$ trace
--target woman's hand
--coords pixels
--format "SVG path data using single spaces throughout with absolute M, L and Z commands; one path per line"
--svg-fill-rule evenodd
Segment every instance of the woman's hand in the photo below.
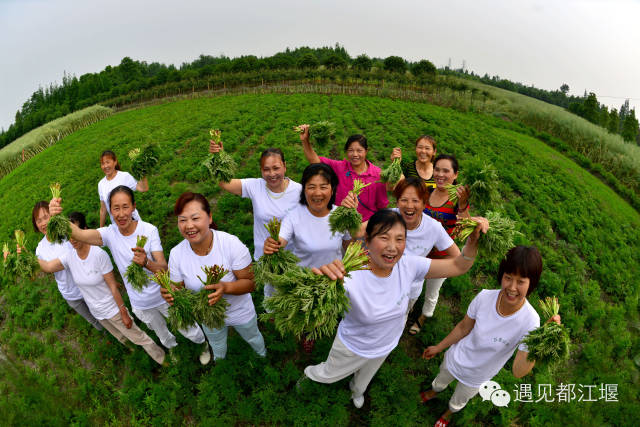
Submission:
M 60 198 L 52 198 L 49 204 L 49 213 L 51 217 L 52 217 L 59 214 L 63 211 L 61 204 L 62 199 Z
M 441 351 L 438 347 L 439 346 L 429 346 L 423 351 L 422 358 L 426 360 L 432 359 L 435 356 Z
M 397 158 L 401 158 L 402 156 L 401 148 L 399 147 L 394 147 L 390 157 L 391 161 L 395 160 Z
M 310 131 L 309 133 L 310 126 L 307 124 L 303 124 L 298 126 L 302 131 L 300 134 L 300 141 L 308 143 L 309 141 Z
M 265 240 L 264 244 L 263 249 L 264 254 L 268 255 L 279 251 L 281 244 L 279 241 L 277 241 L 270 237 L 269 237 Z
M 132 328 L 133 322 L 130 316 L 129 316 L 127 308 L 123 305 L 120 308 L 120 312 L 122 321 L 127 329 L 128 329 Z
M 327 276 L 331 280 L 343 279 L 346 273 L 344 266 L 341 260 L 337 259 L 330 263 L 322 266 L 319 268 L 312 268 L 312 273 L 319 275 L 323 275 Z
M 213 140 L 210 140 L 209 152 L 212 153 L 217 153 L 223 150 L 223 143 L 221 142 L 218 143 Z
M 341 204 L 342 207 L 349 208 L 357 209 L 358 206 L 358 202 L 357 198 L 354 193 L 350 191 L 347 195 L 343 200 Z
M 133 262 L 143 267 L 146 265 L 147 260 L 147 256 L 145 251 L 143 248 L 136 247 L 131 249 L 134 253 Z
M 561 316 L 558 314 L 557 314 L 548 319 L 545 323 L 554 322 L 558 324 L 559 325 L 561 325 Z
M 469 190 L 468 186 L 464 185 L 457 188 L 458 204 L 459 207 L 464 207 L 463 211 L 467 209 L 469 205 Z
M 478 223 L 478 224 L 468 239 L 475 243 L 479 239 L 480 233 L 486 234 L 490 227 L 489 222 L 486 218 L 482 217 L 471 217 L 472 220 Z
M 225 292 L 226 282 L 218 282 L 220 283 L 205 286 L 204 289 L 209 290 L 215 291 L 209 294 L 208 293 L 209 305 L 211 306 L 218 302 Z
M 160 289 L 161 295 L 164 300 L 171 305 L 173 305 L 174 298 L 173 297 L 168 290 L 162 287 Z

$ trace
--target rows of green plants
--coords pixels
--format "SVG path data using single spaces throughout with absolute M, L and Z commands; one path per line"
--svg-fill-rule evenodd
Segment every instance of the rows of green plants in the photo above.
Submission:
M 387 163 L 392 147 L 401 146 L 411 158 L 414 138 L 425 133 L 436 137 L 439 152 L 455 154 L 461 161 L 460 181 L 464 182 L 464 166 L 474 158 L 489 161 L 498 169 L 504 208 L 523 234 L 516 243 L 534 244 L 542 251 L 545 268 L 536 297 L 559 296 L 564 324 L 571 330 L 571 361 L 551 371 L 541 365 L 520 381 L 512 377 L 509 363 L 494 379 L 511 393 L 518 384 L 579 384 L 618 384 L 618 401 L 531 403 L 513 402 L 501 409 L 476 397 L 455 419 L 460 424 L 524 425 L 579 424 L 632 425 L 639 415 L 640 374 L 637 357 L 640 352 L 638 308 L 640 265 L 640 215 L 611 189 L 558 151 L 499 117 L 471 112 L 461 112 L 421 103 L 371 97 L 267 94 L 202 98 L 122 112 L 74 133 L 0 179 L 0 241 L 9 239 L 15 227 L 30 230 L 30 211 L 35 201 L 49 198 L 48 183 L 62 182 L 65 211 L 82 210 L 95 227 L 98 217 L 97 181 L 102 177 L 98 162 L 101 150 L 114 149 L 127 171 L 126 151 L 151 141 L 161 147 L 160 166 L 150 178 L 151 191 L 135 194 L 142 217 L 159 227 L 166 255 L 181 239 L 171 213 L 173 202 L 186 189 L 203 192 L 213 202 L 214 218 L 221 229 L 237 235 L 252 247 L 251 202 L 222 192 L 214 185 L 203 180 L 198 165 L 206 154 L 209 128 L 221 128 L 225 147 L 238 161 L 240 177 L 259 177 L 258 156 L 264 148 L 275 146 L 285 151 L 289 176 L 298 181 L 306 163 L 293 124 L 329 119 L 338 125 L 335 141 L 317 149 L 321 155 L 342 157 L 342 144 L 351 133 L 365 133 L 370 143 L 369 159 L 380 165 Z M 333 385 L 309 384 L 298 394 L 294 386 L 306 364 L 324 361 L 332 339 L 320 340 L 311 356 L 302 353 L 293 337 L 280 337 L 269 322 L 261 325 L 269 352 L 266 360 L 259 360 L 238 336 L 230 335 L 228 359 L 204 368 L 197 363 L 198 348 L 179 336 L 181 362 L 166 369 L 157 369 L 143 351 L 132 352 L 109 337 L 102 336 L 67 308 L 50 277 L 14 284 L 3 281 L 0 290 L 0 350 L 10 362 L 0 363 L 0 413 L 7 414 L 6 423 L 57 424 L 206 425 L 248 424 L 431 425 L 445 409 L 451 390 L 424 407 L 418 403 L 417 392 L 429 386 L 442 359 L 420 360 L 423 347 L 441 340 L 462 317 L 470 300 L 482 288 L 495 288 L 496 264 L 479 258 L 469 274 L 445 282 L 434 317 L 417 337 L 404 336 L 371 383 L 363 410 L 352 408 L 346 379 Z M 29 245 L 33 248 L 39 237 L 29 232 Z M 262 296 L 254 292 L 254 302 L 259 308 Z

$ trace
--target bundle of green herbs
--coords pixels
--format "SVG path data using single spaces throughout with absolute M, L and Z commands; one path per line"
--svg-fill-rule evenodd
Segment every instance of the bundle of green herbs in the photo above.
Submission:
M 51 242 L 60 244 L 67 240 L 71 234 L 71 226 L 69 220 L 61 214 L 51 216 L 48 222 L 46 233 L 48 238 Z M 61 187 L 60 183 L 54 183 L 50 185 L 51 194 L 53 198 L 61 198 Z
M 485 162 L 479 159 L 473 159 L 465 165 L 464 172 L 465 181 L 469 186 L 469 203 L 474 207 L 474 211 L 477 211 L 483 214 L 486 210 L 498 207 L 502 202 L 500 194 L 498 190 L 500 186 L 499 176 L 497 171 L 491 163 Z
M 194 315 L 197 321 L 211 329 L 218 329 L 224 326 L 225 322 L 227 308 L 229 304 L 223 296 L 213 305 L 209 305 L 209 300 L 208 295 L 213 291 L 202 288 L 199 292 L 195 294 L 195 300 L 193 310 Z M 216 265 L 201 268 L 205 274 L 205 281 L 198 276 L 199 280 L 206 286 L 216 284 L 228 273 L 228 270 Z
M 354 208 L 350 208 L 339 206 L 331 212 L 329 216 L 329 223 L 332 234 L 338 233 L 349 232 L 353 236 L 358 232 L 362 224 L 362 215 Z M 350 190 L 357 198 L 364 188 L 365 188 L 372 183 L 364 184 L 361 180 L 355 179 L 353 185 L 353 190 Z
M 139 147 L 128 152 L 129 157 L 132 162 L 130 170 L 135 179 L 139 180 L 148 175 L 152 172 L 153 168 L 157 165 L 159 158 L 158 148 L 157 148 L 156 144 L 148 144 L 141 149 Z
M 3 274 L 5 277 L 15 279 L 15 273 L 17 258 L 17 254 L 10 251 L 9 246 L 6 241 L 3 245 Z
M 301 260 L 290 251 L 281 247 L 277 252 L 270 254 L 263 254 L 254 265 L 254 278 L 257 288 L 263 288 L 265 284 L 270 283 L 272 279 L 273 275 L 280 275 L 296 265 Z M 272 239 L 278 242 L 281 223 L 280 219 L 274 218 L 264 225 Z
M 448 193 L 448 197 L 451 202 L 455 205 L 458 203 L 458 195 L 457 191 L 459 187 L 460 188 L 464 186 L 463 184 L 447 184 L 445 187 Z
M 141 292 L 147 283 L 149 279 L 147 275 L 144 271 L 142 266 L 134 262 L 132 262 L 128 267 L 126 271 L 125 276 L 127 280 L 130 284 L 136 291 Z M 138 235 L 136 241 L 136 247 L 144 249 L 144 246 L 148 240 L 147 236 Z
M 152 275 L 152 280 L 159 284 L 162 288 L 166 289 L 173 298 L 173 304 L 169 306 L 167 323 L 171 329 L 186 329 L 194 325 L 197 322 L 194 316 L 193 309 L 195 302 L 195 294 L 189 290 L 183 287 L 178 287 L 178 284 L 170 280 L 170 272 L 161 270 Z
M 210 153 L 202 164 L 203 168 L 207 171 L 208 175 L 216 182 L 229 182 L 237 174 L 237 165 L 232 156 L 228 154 L 223 150 L 222 150 L 217 153 Z M 221 130 L 210 130 L 210 136 L 213 141 L 217 143 L 221 142 Z
M 275 278 L 272 284 L 278 292 L 264 302 L 265 307 L 272 313 L 261 313 L 261 320 L 267 320 L 273 317 L 275 326 L 281 335 L 292 334 L 298 338 L 305 336 L 307 340 L 316 340 L 333 334 L 341 317 L 350 307 L 349 299 L 346 295 L 342 280 L 330 280 L 327 276 L 314 274 L 310 269 L 297 266 L 288 270 L 283 274 Z M 348 277 L 350 272 L 367 268 L 368 260 L 368 254 L 362 247 L 360 242 L 353 242 L 348 247 L 342 260 Z
M 387 168 L 382 169 L 380 174 L 381 182 L 388 183 L 395 185 L 401 178 L 403 174 L 401 163 L 401 158 L 395 158 Z
M 506 216 L 502 216 L 499 212 L 487 211 L 485 216 L 489 222 L 489 229 L 486 234 L 482 235 L 479 241 L 479 254 L 484 259 L 492 261 L 501 260 L 510 249 L 515 246 L 514 241 L 517 236 L 522 234 L 515 229 L 515 222 Z M 464 241 L 472 234 L 478 223 L 472 219 L 464 218 L 458 220 L 456 227 L 452 236 L 457 240 Z
M 523 341 L 528 347 L 528 354 L 527 359 L 531 362 L 535 361 L 547 364 L 551 364 L 568 359 L 570 348 L 570 338 L 567 330 L 564 326 L 553 321 L 549 321 L 528 334 Z M 557 297 L 548 297 L 540 301 L 540 305 L 545 319 L 548 319 L 555 315 L 559 314 L 559 305 Z
M 336 131 L 336 127 L 334 123 L 326 120 L 323 120 L 309 126 L 309 131 L 310 135 L 313 139 L 315 143 L 320 144 L 325 144 L 334 137 Z M 304 132 L 301 126 L 294 126 L 294 131 L 298 133 Z
M 39 264 L 36 255 L 26 249 L 26 240 L 25 233 L 21 230 L 15 230 L 14 234 L 17 245 L 20 249 L 20 253 L 16 253 L 15 258 L 15 262 L 9 261 L 12 263 L 10 273 L 15 279 L 21 278 L 24 279 L 32 279 L 35 275 L 39 268 Z

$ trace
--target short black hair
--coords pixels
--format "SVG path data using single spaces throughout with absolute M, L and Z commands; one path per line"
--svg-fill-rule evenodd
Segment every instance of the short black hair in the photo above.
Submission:
M 300 204 L 304 205 L 308 205 L 305 194 L 305 187 L 307 182 L 314 176 L 319 175 L 325 178 L 330 183 L 332 191 L 331 197 L 327 206 L 331 210 L 335 202 L 338 183 L 338 177 L 331 167 L 323 163 L 314 163 L 306 167 L 302 174 L 301 183 L 302 189 L 300 193 Z
M 75 211 L 71 213 L 70 213 L 68 217 L 69 221 L 75 224 L 81 229 L 83 229 L 83 230 L 88 228 L 87 226 L 86 219 L 85 215 L 79 212 Z
M 501 287 L 502 278 L 505 273 L 510 274 L 517 274 L 523 277 L 527 277 L 530 281 L 527 296 L 528 296 L 537 288 L 543 267 L 541 254 L 535 246 L 529 246 L 519 245 L 509 250 L 501 262 L 499 268 L 497 277 L 498 283 Z
M 395 224 L 400 223 L 405 230 L 405 237 L 406 235 L 406 224 L 402 216 L 396 211 L 389 209 L 381 209 L 376 212 L 369 218 L 366 230 L 366 240 L 370 241 L 378 235 L 386 232 L 394 226 Z
M 346 152 L 352 144 L 352 143 L 357 142 L 366 150 L 368 150 L 368 145 L 367 140 L 365 136 L 360 134 L 354 134 L 356 135 L 351 135 L 347 140 L 344 147 L 344 151 Z
M 119 193 L 125 193 L 129 195 L 131 203 L 133 206 L 135 203 L 135 199 L 133 190 L 127 186 L 121 185 L 120 185 L 116 187 L 109 193 L 109 206 L 111 206 L 112 197 L 116 194 Z

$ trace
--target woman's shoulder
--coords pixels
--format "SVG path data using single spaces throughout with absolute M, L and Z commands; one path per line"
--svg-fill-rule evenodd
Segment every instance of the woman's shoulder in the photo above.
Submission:
M 181 241 L 170 250 L 170 258 L 175 255 L 178 256 L 186 251 L 188 244 L 188 240 L 184 239 Z

